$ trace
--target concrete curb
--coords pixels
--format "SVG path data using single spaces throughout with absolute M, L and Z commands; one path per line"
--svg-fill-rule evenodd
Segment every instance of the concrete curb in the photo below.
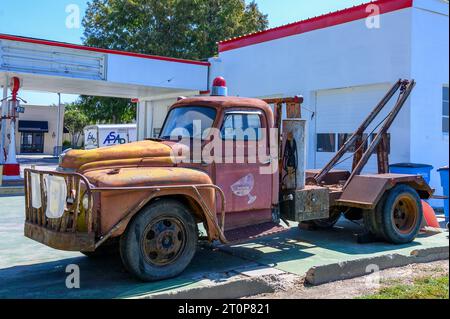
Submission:
M 441 260 L 449 259 L 449 246 L 421 249 L 412 251 L 409 256 L 397 254 L 393 254 L 355 260 L 314 267 L 307 272 L 305 280 L 308 284 L 315 285 L 319 285 L 331 282 L 354 278 L 367 275 L 373 272 L 374 268 L 380 270 L 391 268 L 401 267 L 416 263 L 426 263 Z
M 133 299 L 187 299 L 191 300 L 200 299 L 233 299 L 273 292 L 276 290 L 271 285 L 262 278 L 242 278 L 244 279 L 231 280 L 224 283 L 207 285 L 200 287 L 178 291 L 157 294 L 133 297 Z

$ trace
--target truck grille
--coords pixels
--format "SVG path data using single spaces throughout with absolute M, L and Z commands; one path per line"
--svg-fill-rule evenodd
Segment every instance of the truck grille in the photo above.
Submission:
M 93 207 L 93 196 L 89 182 L 82 174 L 48 171 L 41 171 L 30 169 L 25 169 L 24 175 L 25 185 L 25 213 L 26 217 L 25 230 L 26 236 L 52 247 L 65 250 L 90 250 L 95 239 L 96 219 Z M 47 176 L 58 176 L 63 178 L 65 182 L 66 192 L 66 197 L 64 203 L 64 211 L 60 217 L 56 218 L 50 218 L 46 215 L 47 207 L 49 204 L 49 191 L 46 186 L 46 180 Z M 40 207 L 33 207 L 33 195 L 40 198 Z M 85 202 L 83 206 L 83 199 Z

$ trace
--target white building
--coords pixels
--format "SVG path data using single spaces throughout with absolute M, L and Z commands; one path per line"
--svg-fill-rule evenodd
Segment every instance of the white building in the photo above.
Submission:
M 152 56 L 0 34 L 0 84 L 3 88 L 3 97 L 7 97 L 9 78 L 19 76 L 23 83 L 23 90 L 34 90 L 60 93 L 139 98 L 138 115 L 138 139 L 158 135 L 169 106 L 181 95 L 194 95 L 206 90 L 216 76 L 225 76 L 231 96 L 268 97 L 303 95 L 305 99 L 303 114 L 308 123 L 308 168 L 320 168 L 332 157 L 344 135 L 353 132 L 398 78 L 416 79 L 417 86 L 391 129 L 391 163 L 412 162 L 431 164 L 435 167 L 430 184 L 437 189 L 437 194 L 442 194 L 437 168 L 449 164 L 449 121 L 448 100 L 449 68 L 449 1 L 439 0 L 378 0 L 378 1 L 219 43 L 219 57 L 211 58 L 209 63 Z M 368 171 L 377 169 L 374 158 L 367 167 Z M 345 162 L 340 168 L 348 168 L 351 162 Z
M 449 82 L 449 6 L 447 1 L 437 0 L 382 0 L 355 7 L 219 43 L 219 56 L 211 60 L 210 80 L 219 75 L 226 78 L 231 95 L 258 97 L 275 97 L 302 94 L 305 99 L 303 115 L 309 126 L 308 164 L 309 168 L 322 168 L 338 148 L 340 134 L 352 133 L 399 78 L 414 79 L 418 82 L 413 93 L 391 129 L 391 163 L 409 162 L 431 164 L 436 168 L 432 173 L 431 185 L 442 195 L 439 176 L 436 169 L 449 164 L 448 86 Z M 376 156 L 366 168 L 370 171 L 376 171 Z M 342 164 L 339 168 L 350 168 L 351 160 Z M 380 114 L 380 121 L 386 115 Z

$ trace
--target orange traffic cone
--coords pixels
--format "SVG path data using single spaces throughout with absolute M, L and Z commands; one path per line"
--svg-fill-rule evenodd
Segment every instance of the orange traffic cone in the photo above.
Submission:
M 440 225 L 438 221 L 434 210 L 427 202 L 423 201 L 422 202 L 423 211 L 424 217 L 424 227 L 427 226 L 433 228 L 440 228 Z

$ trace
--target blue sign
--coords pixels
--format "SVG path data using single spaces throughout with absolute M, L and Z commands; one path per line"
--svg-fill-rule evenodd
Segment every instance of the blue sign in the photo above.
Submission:
M 104 143 L 103 141 L 103 144 L 111 145 L 109 144 L 124 144 L 126 143 L 126 139 L 125 138 L 121 138 L 120 134 L 113 131 L 106 136 Z

